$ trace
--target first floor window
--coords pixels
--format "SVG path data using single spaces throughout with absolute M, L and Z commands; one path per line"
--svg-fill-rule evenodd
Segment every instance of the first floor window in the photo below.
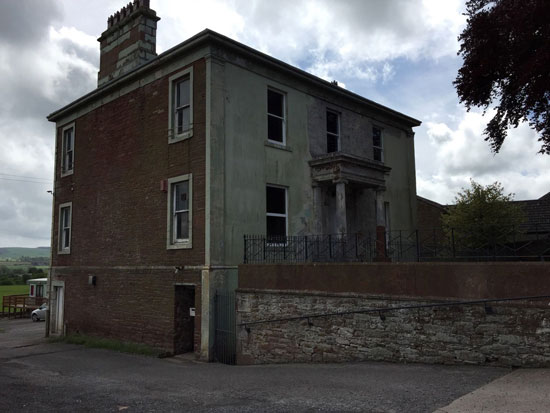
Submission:
M 373 141 L 373 158 L 374 160 L 383 162 L 383 146 L 381 130 L 377 127 L 373 127 L 372 131 Z
M 189 248 L 191 245 L 191 236 L 192 228 L 191 224 L 192 202 L 191 174 L 169 179 L 170 194 L 169 199 L 169 207 L 168 211 L 169 219 L 169 237 L 168 248 Z
M 268 238 L 272 238 L 285 237 L 287 234 L 287 189 L 283 187 L 271 186 L 266 186 L 266 234 Z
M 330 153 L 339 151 L 339 139 L 340 135 L 339 114 L 333 111 L 327 110 L 326 115 L 326 120 L 327 142 L 327 153 Z
M 71 244 L 71 231 L 72 209 L 72 203 L 60 204 L 59 223 L 59 253 L 69 253 Z
M 285 144 L 285 95 L 270 89 L 267 90 L 267 102 L 268 140 L 282 144 Z
M 175 131 L 176 135 L 182 134 L 190 129 L 190 80 L 188 76 L 175 82 L 174 93 L 175 93 L 174 100 L 175 104 L 174 108 L 175 122 Z
M 193 128 L 193 72 L 191 67 L 170 77 L 169 81 L 170 95 L 169 122 L 170 135 L 169 138 L 169 143 L 174 143 L 191 137 Z
M 63 129 L 62 136 L 62 158 L 61 162 L 62 168 L 62 175 L 72 173 L 74 165 L 74 125 L 71 125 Z

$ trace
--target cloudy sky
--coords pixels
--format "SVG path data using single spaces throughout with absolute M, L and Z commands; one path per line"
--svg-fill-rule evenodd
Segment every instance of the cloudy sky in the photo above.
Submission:
M 161 18 L 158 24 L 157 53 L 164 51 L 205 28 L 209 28 L 328 80 L 335 79 L 352 91 L 423 121 L 415 136 L 418 194 L 442 203 L 451 203 L 457 191 L 473 178 L 484 184 L 500 181 L 507 192 L 516 193 L 515 199 L 537 198 L 550 191 L 550 156 L 538 155 L 537 135 L 525 125 L 511 131 L 500 153 L 494 156 L 481 136 L 487 119 L 478 111 L 467 112 L 459 104 L 452 83 L 460 66 L 457 37 L 465 25 L 463 0 L 453 0 L 151 0 L 151 6 Z M 106 28 L 106 18 L 130 0 L 1 0 L 0 9 L 0 246 L 49 246 L 51 218 L 51 194 L 53 170 L 54 126 L 45 120 L 48 114 L 96 87 L 99 53 L 98 37 Z

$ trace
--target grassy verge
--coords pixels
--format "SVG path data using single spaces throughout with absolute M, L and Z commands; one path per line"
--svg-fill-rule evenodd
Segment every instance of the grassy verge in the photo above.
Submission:
M 50 341 L 55 342 L 62 342 L 70 344 L 84 345 L 85 347 L 92 348 L 99 348 L 117 351 L 119 352 L 157 357 L 163 356 L 166 352 L 162 350 L 154 348 L 144 344 L 120 341 L 111 339 L 101 338 L 78 334 L 72 334 L 62 337 L 51 338 Z
M 3 296 L 10 295 L 18 295 L 29 294 L 29 286 L 27 285 L 9 285 L 1 286 L 0 284 L 0 305 L 2 300 Z

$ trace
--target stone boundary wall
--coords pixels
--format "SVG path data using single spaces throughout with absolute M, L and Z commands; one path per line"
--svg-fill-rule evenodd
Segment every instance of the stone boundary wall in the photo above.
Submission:
M 484 305 L 476 305 L 400 310 L 380 313 L 356 314 L 252 325 L 247 328 L 237 326 L 237 364 L 317 362 L 377 361 L 464 364 L 535 367 L 550 366 L 550 308 L 547 300 L 535 302 L 510 302 L 491 305 L 492 313 L 486 311 Z M 379 297 L 348 293 L 333 294 L 297 291 L 238 289 L 237 294 L 237 323 L 321 313 L 347 311 L 360 309 L 425 304 L 445 301 L 391 297 Z

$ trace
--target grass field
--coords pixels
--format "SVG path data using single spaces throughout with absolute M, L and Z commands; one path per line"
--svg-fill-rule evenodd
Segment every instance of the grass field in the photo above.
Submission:
M 6 295 L 13 295 L 28 294 L 29 292 L 29 286 L 27 285 L 13 285 L 1 286 L 0 284 L 0 302 L 1 304 L 2 297 Z

